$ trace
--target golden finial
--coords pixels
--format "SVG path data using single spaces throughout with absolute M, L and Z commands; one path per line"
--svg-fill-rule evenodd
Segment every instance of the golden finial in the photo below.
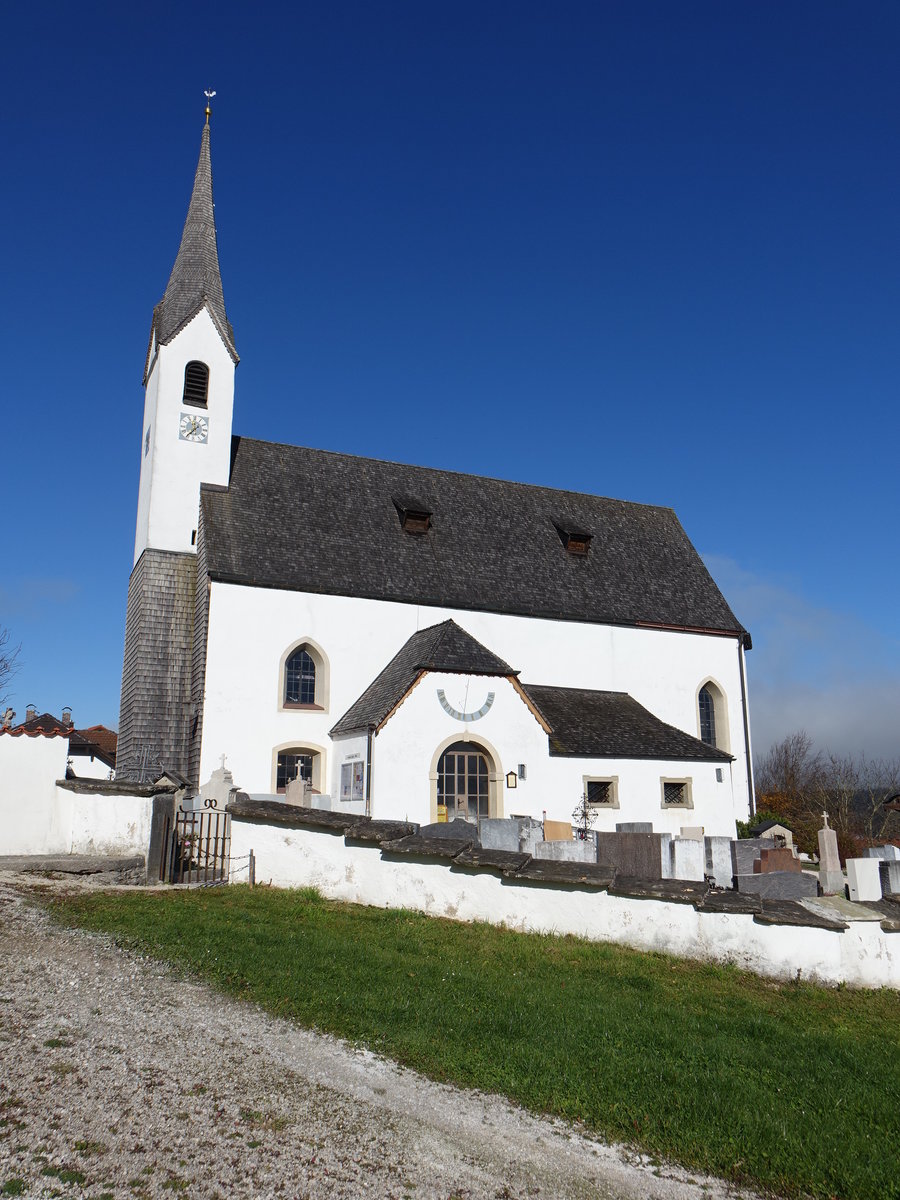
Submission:
M 208 126 L 211 113 L 211 100 L 216 94 L 215 90 L 206 89 L 203 94 L 207 97 L 207 102 L 205 110 L 206 119 L 206 123 Z

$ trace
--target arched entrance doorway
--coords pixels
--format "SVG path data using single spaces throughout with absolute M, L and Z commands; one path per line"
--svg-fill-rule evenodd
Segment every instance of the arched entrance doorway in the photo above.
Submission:
M 490 768 L 488 756 L 483 748 L 476 743 L 465 741 L 457 741 L 447 747 L 441 755 L 437 768 L 437 790 L 438 820 L 462 819 L 475 822 L 481 817 L 488 817 L 490 808 Z

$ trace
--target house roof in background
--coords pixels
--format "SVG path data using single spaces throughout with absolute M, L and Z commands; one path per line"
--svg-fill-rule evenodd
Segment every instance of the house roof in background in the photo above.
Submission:
M 660 720 L 627 693 L 526 684 L 521 687 L 552 729 L 549 738 L 551 756 L 731 762 L 731 756 Z
M 10 736 L 45 737 L 63 737 L 68 739 L 70 748 L 74 754 L 83 755 L 91 754 L 99 758 L 111 767 L 115 766 L 116 757 L 117 733 L 102 725 L 76 730 L 71 722 L 66 723 L 61 719 L 50 713 L 44 712 L 10 728 L 0 729 L 0 733 Z
M 208 571 L 212 579 L 258 586 L 562 620 L 671 627 L 738 635 L 744 632 L 671 509 L 483 477 L 235 437 L 229 487 L 202 486 L 201 503 Z M 415 496 L 432 514 L 429 532 L 412 535 L 402 528 L 394 501 L 396 496 Z M 569 555 L 556 529 L 560 522 L 593 532 L 587 555 Z

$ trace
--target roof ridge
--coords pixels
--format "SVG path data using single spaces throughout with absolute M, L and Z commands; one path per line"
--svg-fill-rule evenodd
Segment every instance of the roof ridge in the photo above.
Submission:
M 673 506 L 655 504 L 557 487 L 551 484 L 533 483 L 491 475 L 486 475 L 415 463 L 356 454 L 240 435 L 235 435 L 236 439 L 243 442 L 298 451 L 306 451 L 318 455 L 324 455 L 339 459 L 397 467 L 408 470 L 419 470 L 431 474 L 471 480 L 498 482 L 530 492 L 544 491 L 575 499 L 582 499 L 593 502 L 600 500 L 633 508 L 640 508 L 675 514 Z
M 440 631 L 437 636 L 432 642 L 428 650 L 428 656 L 433 658 L 436 657 L 440 647 L 448 634 L 451 626 L 456 626 L 456 628 L 460 628 L 452 618 L 448 618 L 444 622 L 440 622 L 431 627 L 427 627 L 421 632 L 427 632 L 431 630 L 435 632 Z M 422 668 L 422 662 L 417 665 Z

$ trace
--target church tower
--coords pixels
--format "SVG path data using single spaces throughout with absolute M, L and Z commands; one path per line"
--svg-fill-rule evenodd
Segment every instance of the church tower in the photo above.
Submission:
M 129 585 L 117 760 L 118 778 L 147 779 L 158 777 L 163 766 L 187 775 L 191 727 L 190 692 L 200 483 L 227 485 L 230 462 L 235 367 L 239 361 L 226 312 L 218 259 L 211 172 L 209 112 L 208 105 L 195 178 L 179 249 L 164 294 L 154 310 L 143 379 L 145 394 L 134 562 Z

